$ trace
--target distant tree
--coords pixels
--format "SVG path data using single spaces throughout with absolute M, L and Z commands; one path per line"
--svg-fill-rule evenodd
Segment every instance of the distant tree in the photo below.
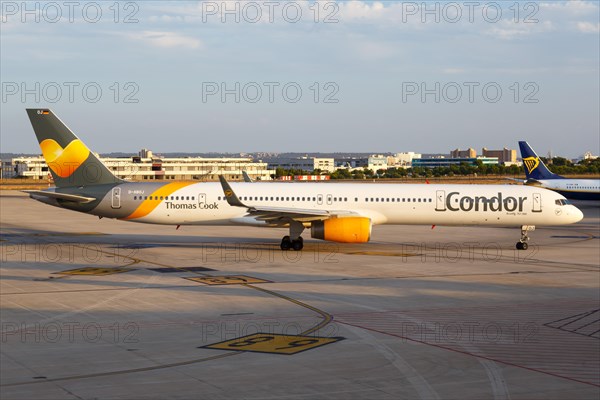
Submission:
M 568 166 L 572 165 L 572 162 L 569 160 L 565 158 L 561 157 L 554 157 L 552 160 L 552 165 L 559 166 Z
M 365 179 L 365 175 L 363 171 L 359 170 L 353 170 L 352 173 L 354 179 Z
M 354 177 L 353 176 L 348 169 L 337 169 L 337 170 L 330 174 L 330 178 L 333 179 L 351 179 Z

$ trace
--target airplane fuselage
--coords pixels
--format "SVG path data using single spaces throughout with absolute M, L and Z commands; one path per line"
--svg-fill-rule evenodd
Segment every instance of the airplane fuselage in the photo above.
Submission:
M 232 188 L 240 199 L 248 206 L 270 206 L 291 209 L 339 211 L 351 212 L 359 216 L 369 218 L 373 225 L 385 224 L 430 225 L 497 225 L 510 226 L 533 225 L 558 225 L 572 223 L 581 219 L 581 212 L 573 206 L 565 203 L 562 195 L 541 188 L 515 185 L 447 185 L 401 184 L 333 183 L 231 183 Z M 99 199 L 89 204 L 79 204 L 61 200 L 50 202 L 55 205 L 104 217 L 144 223 L 182 225 L 227 225 L 234 224 L 263 226 L 268 223 L 247 216 L 247 209 L 229 205 L 223 194 L 223 189 L 218 182 L 154 182 L 150 183 L 124 183 L 112 186 L 92 186 L 75 189 L 56 189 L 61 192 L 93 197 Z
M 565 178 L 563 179 L 548 179 L 536 180 L 536 184 L 540 186 L 557 192 L 569 199 L 584 200 L 600 200 L 600 179 L 571 179 Z

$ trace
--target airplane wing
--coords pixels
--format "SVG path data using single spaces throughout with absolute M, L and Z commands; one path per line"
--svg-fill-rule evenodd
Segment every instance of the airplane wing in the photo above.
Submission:
M 512 178 L 508 177 L 504 177 L 504 179 L 513 181 L 521 183 L 525 185 L 535 186 L 539 186 L 543 184 L 541 182 L 537 180 L 532 178 L 524 179 Z
M 58 199 L 80 203 L 88 203 L 97 199 L 95 198 L 69 194 L 38 190 L 24 190 L 23 193 L 29 193 L 30 197 L 37 196 L 41 196 L 51 198 Z
M 227 202 L 232 206 L 247 208 L 248 212 L 248 216 L 271 223 L 286 223 L 292 220 L 300 222 L 309 222 L 323 220 L 339 216 L 359 216 L 355 212 L 344 210 L 330 210 L 308 209 L 279 207 L 261 206 L 256 206 L 246 205 L 241 202 L 224 177 L 220 175 L 219 177 Z

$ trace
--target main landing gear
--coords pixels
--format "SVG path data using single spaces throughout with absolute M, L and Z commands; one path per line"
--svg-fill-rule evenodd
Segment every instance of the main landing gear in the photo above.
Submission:
M 304 229 L 304 225 L 301 223 L 293 220 L 290 224 L 290 236 L 283 236 L 280 246 L 281 250 L 288 250 L 292 249 L 296 251 L 299 251 L 303 249 L 303 238 L 300 236 Z
M 528 234 L 529 231 L 533 231 L 535 230 L 535 226 L 529 225 L 523 225 L 521 228 L 521 237 L 520 241 L 516 243 L 516 248 L 519 250 L 527 250 L 528 248 L 528 243 L 529 239 Z

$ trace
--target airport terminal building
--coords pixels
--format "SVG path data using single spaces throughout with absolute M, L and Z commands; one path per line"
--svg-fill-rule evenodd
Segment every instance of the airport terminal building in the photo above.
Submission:
M 153 157 L 142 157 L 149 154 L 142 151 L 139 156 L 123 158 L 100 158 L 103 163 L 119 178 L 136 181 L 159 180 L 204 180 L 209 181 L 218 180 L 218 175 L 224 175 L 227 179 L 236 180 L 242 179 L 242 171 L 246 171 L 251 178 L 257 180 L 271 180 L 276 171 L 268 168 L 267 163 L 254 161 L 251 157 L 245 158 L 214 158 L 192 157 L 171 158 Z M 48 179 L 50 175 L 47 164 L 42 156 L 36 157 L 20 157 L 2 161 L 2 179 L 14 178 L 39 179 Z

